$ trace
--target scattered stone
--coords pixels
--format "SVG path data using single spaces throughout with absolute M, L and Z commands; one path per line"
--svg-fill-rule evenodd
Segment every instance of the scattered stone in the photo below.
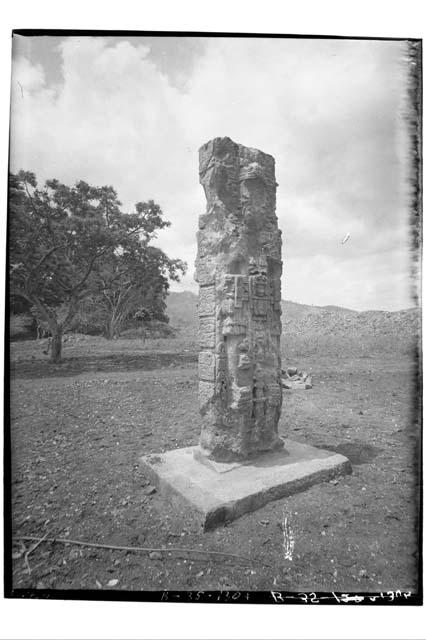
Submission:
M 111 579 L 107 584 L 108 587 L 113 587 L 117 585 L 119 581 L 118 579 Z
M 306 372 L 298 372 L 298 369 L 295 367 L 289 367 L 286 369 L 281 369 L 281 385 L 283 389 L 312 389 L 312 377 Z
M 288 369 L 285 376 L 281 377 L 282 389 L 312 389 L 312 378 L 305 373 L 302 373 L 290 376 L 288 372 L 292 369 Z

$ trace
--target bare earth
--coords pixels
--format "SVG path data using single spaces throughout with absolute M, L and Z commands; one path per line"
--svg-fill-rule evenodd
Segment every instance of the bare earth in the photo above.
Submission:
M 200 533 L 193 513 L 165 500 L 139 471 L 139 456 L 198 443 L 198 428 L 196 347 L 191 336 L 187 339 L 113 341 L 84 337 L 66 344 L 63 365 L 48 365 L 37 341 L 11 343 L 11 409 L 13 532 L 15 536 L 56 537 L 120 546 L 138 546 L 153 549 L 186 549 L 190 551 L 130 552 L 44 542 L 28 555 L 30 573 L 23 554 L 33 543 L 14 541 L 13 588 L 147 590 L 257 590 L 377 592 L 400 589 L 417 592 L 418 506 L 417 466 L 420 444 L 420 428 L 417 422 L 415 364 L 410 349 L 399 349 L 397 342 L 387 350 L 357 349 L 356 339 L 351 345 L 341 342 L 334 352 L 317 344 L 308 349 L 306 342 L 291 341 L 292 350 L 285 345 L 283 366 L 291 364 L 312 371 L 314 388 L 306 391 L 285 391 L 280 431 L 289 438 L 342 453 L 352 461 L 353 473 L 278 501 L 212 532 Z M 293 558 L 285 558 L 284 547 L 290 533 L 294 540 Z M 203 554 L 200 550 L 235 554 L 238 558 Z

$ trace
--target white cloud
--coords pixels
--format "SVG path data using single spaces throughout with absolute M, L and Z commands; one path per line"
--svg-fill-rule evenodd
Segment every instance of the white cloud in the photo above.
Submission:
M 352 257 L 340 261 L 321 253 L 308 258 L 289 258 L 284 264 L 283 287 L 285 299 L 307 304 L 324 305 L 335 305 L 337 300 L 340 306 L 359 310 L 378 309 L 396 310 L 412 306 L 408 259 L 408 252 L 402 248 L 387 253 L 385 259 L 379 254 L 371 254 L 368 259 L 355 253 Z M 342 254 L 347 244 L 341 247 Z
M 198 147 L 212 137 L 228 135 L 238 142 L 270 152 L 276 159 L 278 190 L 277 212 L 284 235 L 285 279 L 284 298 L 320 304 L 341 304 L 358 308 L 397 308 L 409 305 L 406 283 L 407 225 L 405 209 L 404 170 L 399 113 L 405 87 L 402 63 L 403 44 L 396 42 L 208 38 L 204 52 L 197 57 L 182 93 L 156 66 L 145 44 L 120 42 L 113 46 L 100 38 L 67 38 L 61 46 L 63 85 L 52 87 L 46 84 L 42 68 L 17 55 L 13 67 L 11 168 L 34 170 L 41 181 L 52 176 L 69 183 L 81 178 L 95 184 L 113 184 L 127 209 L 140 199 L 155 198 L 173 225 L 157 241 L 172 256 L 187 259 L 190 269 L 182 285 L 194 288 L 192 280 L 197 220 L 205 205 L 202 189 L 198 184 Z M 352 239 L 342 247 L 341 239 L 350 231 Z

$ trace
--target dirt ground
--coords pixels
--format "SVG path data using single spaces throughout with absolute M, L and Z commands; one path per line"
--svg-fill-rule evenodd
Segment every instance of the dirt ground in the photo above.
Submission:
M 163 551 L 131 552 L 43 542 L 25 558 L 32 542 L 13 542 L 13 588 L 133 590 L 254 590 L 378 592 L 397 589 L 417 592 L 418 542 L 418 460 L 420 449 L 420 428 L 416 421 L 415 363 L 409 355 L 392 354 L 345 358 L 321 354 L 284 360 L 283 366 L 292 364 L 313 372 L 313 390 L 285 391 L 280 429 L 283 436 L 345 454 L 352 462 L 353 474 L 322 483 L 292 497 L 279 500 L 212 532 L 201 533 L 194 514 L 166 500 L 149 483 L 139 468 L 139 456 L 198 443 L 198 430 L 196 348 L 187 341 L 108 341 L 96 338 L 77 341 L 65 347 L 63 365 L 48 365 L 37 341 L 12 343 L 11 406 L 13 532 L 15 536 L 53 537 L 119 546 L 139 546 Z M 285 521 L 294 539 L 293 558 L 286 560 L 283 549 Z M 220 551 L 241 557 L 210 555 L 199 551 Z

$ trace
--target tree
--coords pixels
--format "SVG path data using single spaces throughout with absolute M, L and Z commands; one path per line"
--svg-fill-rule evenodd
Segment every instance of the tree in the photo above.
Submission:
M 105 334 L 107 338 L 111 339 L 119 335 L 124 322 L 133 319 L 141 319 L 146 318 L 167 320 L 165 313 L 166 305 L 165 301 L 170 280 L 177 281 L 186 269 L 186 265 L 179 259 L 172 260 L 160 249 L 150 245 L 145 241 L 136 241 L 133 237 L 122 248 L 121 252 L 108 252 L 95 270 L 99 284 L 96 288 L 98 292 L 90 301 L 96 310 L 97 318 L 101 320 L 105 328 Z
M 21 171 L 16 175 L 10 175 L 9 190 L 9 268 L 11 296 L 20 296 L 36 308 L 39 315 L 49 326 L 52 336 L 51 362 L 61 362 L 62 335 L 70 326 L 83 300 L 90 296 L 96 296 L 100 282 L 99 277 L 107 258 L 111 260 L 126 255 L 130 247 L 140 247 L 140 257 L 157 230 L 169 225 L 163 218 L 161 208 L 152 201 L 137 204 L 134 213 L 122 213 L 115 189 L 109 186 L 93 187 L 82 181 L 70 188 L 56 180 L 48 180 L 42 189 L 38 188 L 34 173 Z M 57 315 L 60 307 L 62 316 Z

